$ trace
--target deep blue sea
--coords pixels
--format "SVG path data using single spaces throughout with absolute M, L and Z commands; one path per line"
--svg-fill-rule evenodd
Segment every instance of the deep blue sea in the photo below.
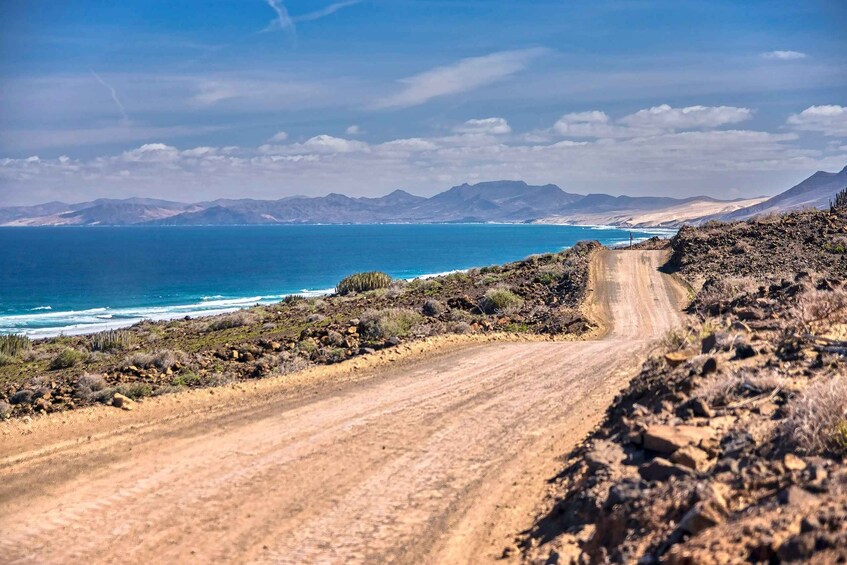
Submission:
M 445 225 L 317 225 L 213 227 L 76 227 L 0 228 L 0 333 L 22 333 L 35 337 L 92 332 L 129 325 L 144 319 L 156 320 L 220 313 L 259 303 L 277 302 L 288 294 L 320 294 L 329 292 L 342 277 L 358 271 L 379 270 L 404 279 L 518 260 L 531 254 L 563 250 L 580 240 L 595 239 L 607 245 L 628 241 L 629 231 L 619 229 L 544 225 L 453 224 Z M 633 230 L 634 238 L 641 239 L 667 231 Z

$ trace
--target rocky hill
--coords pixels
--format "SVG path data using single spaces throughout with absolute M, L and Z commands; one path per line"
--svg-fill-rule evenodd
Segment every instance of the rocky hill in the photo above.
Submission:
M 790 189 L 761 203 L 725 214 L 719 215 L 715 218 L 726 221 L 735 221 L 747 219 L 757 216 L 810 208 L 824 209 L 830 206 L 837 192 L 847 187 L 847 166 L 839 172 L 835 173 L 819 171 Z
M 770 218 L 766 221 L 683 229 L 672 241 L 673 259 L 667 268 L 690 280 L 696 292 L 688 326 L 667 336 L 656 353 L 608 411 L 606 422 L 568 459 L 567 466 L 556 479 L 548 511 L 519 542 L 525 560 L 535 563 L 789 563 L 840 563 L 847 559 L 847 328 L 847 249 L 841 244 L 847 235 L 847 211 L 809 211 Z

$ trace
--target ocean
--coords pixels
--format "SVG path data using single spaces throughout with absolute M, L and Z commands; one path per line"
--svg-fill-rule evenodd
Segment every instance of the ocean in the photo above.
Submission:
M 382 270 L 397 278 L 409 279 L 522 259 L 531 254 L 563 250 L 580 240 L 594 239 L 610 246 L 629 241 L 629 229 L 548 225 L 480 224 L 428 224 L 424 225 L 309 225 L 198 227 L 68 227 L 0 228 L 0 333 L 22 333 L 34 338 L 94 332 L 133 324 L 144 319 L 159 320 L 217 314 L 257 304 L 274 303 L 291 294 L 317 295 L 329 293 L 341 278 L 357 271 Z M 658 234 L 667 235 L 667 230 L 632 230 L 637 241 Z

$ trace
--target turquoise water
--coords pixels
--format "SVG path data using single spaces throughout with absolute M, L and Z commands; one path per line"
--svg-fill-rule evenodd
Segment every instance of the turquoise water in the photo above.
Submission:
M 220 313 L 259 303 L 274 303 L 289 294 L 320 294 L 329 292 L 342 277 L 355 272 L 379 269 L 399 278 L 410 278 L 518 260 L 530 254 L 562 250 L 580 240 L 593 239 L 611 245 L 629 240 L 629 231 L 606 228 L 542 225 L 317 225 L 205 227 L 100 227 L 0 228 L 0 333 L 23 333 L 36 337 L 90 332 L 130 325 L 146 318 L 155 320 Z M 635 239 L 644 239 L 660 231 L 634 230 Z

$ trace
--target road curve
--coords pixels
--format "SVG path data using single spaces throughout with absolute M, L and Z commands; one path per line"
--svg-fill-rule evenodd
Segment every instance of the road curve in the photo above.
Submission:
M 454 348 L 440 354 L 365 371 L 348 380 L 308 383 L 294 388 L 262 386 L 173 395 L 146 402 L 135 413 L 99 408 L 45 418 L 29 427 L 2 423 L 0 438 L 0 560 L 6 563 L 101 562 L 145 563 L 270 562 L 274 563 L 429 562 L 479 562 L 496 559 L 513 533 L 528 525 L 561 456 L 587 434 L 655 339 L 678 323 L 682 288 L 657 270 L 666 255 L 650 251 L 603 251 L 593 263 L 593 309 L 610 323 L 604 338 L 591 341 L 493 343 Z

